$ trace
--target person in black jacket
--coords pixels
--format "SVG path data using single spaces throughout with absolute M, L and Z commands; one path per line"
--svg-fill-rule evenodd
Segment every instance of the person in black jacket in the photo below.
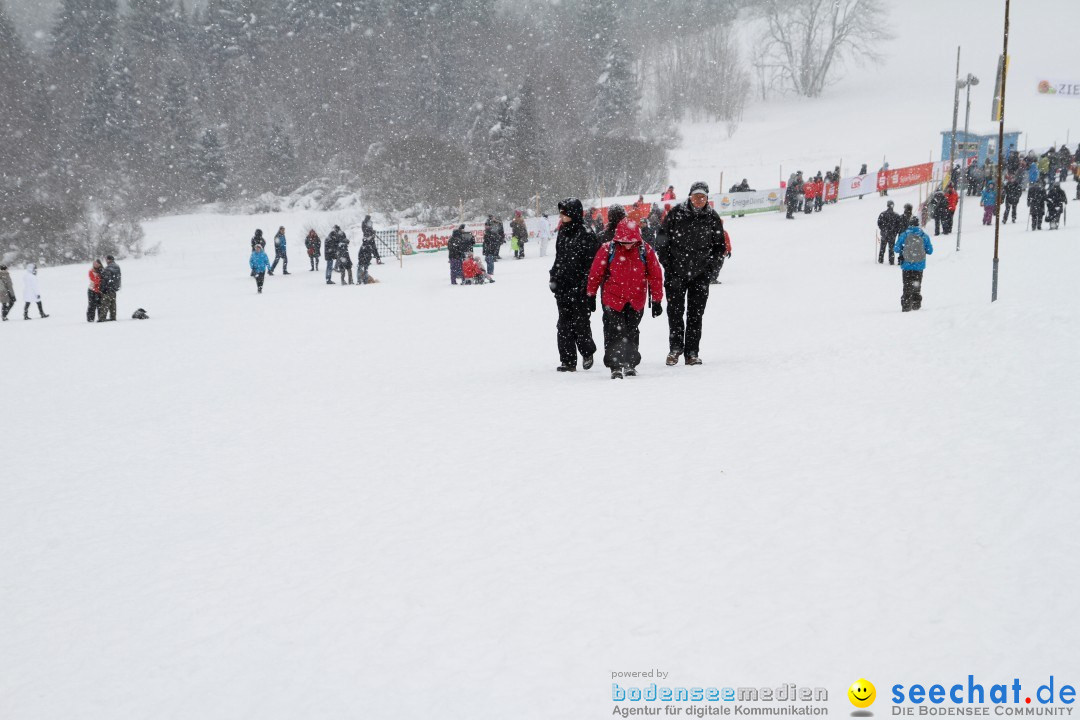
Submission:
M 549 286 L 555 297 L 558 311 L 557 342 L 560 359 L 559 372 L 576 372 L 578 351 L 582 356 L 584 369 L 589 370 L 593 365 L 596 346 L 591 330 L 590 313 L 595 310 L 595 298 L 589 299 L 586 294 L 587 281 L 593 260 L 600 246 L 596 236 L 586 222 L 581 201 L 573 197 L 562 200 L 558 205 L 560 220 L 556 241 L 556 257 L 549 273 Z
M 1047 210 L 1047 214 L 1046 218 L 1051 230 L 1058 229 L 1064 206 L 1067 202 L 1067 197 L 1065 192 L 1058 182 L 1052 182 L 1050 191 L 1047 194 L 1046 202 Z
M 383 264 L 378 249 L 376 239 L 376 235 L 370 215 L 366 215 L 361 225 L 362 233 L 362 242 L 361 251 L 363 251 L 375 259 L 377 265 Z M 370 257 L 367 263 L 370 264 Z
M 121 271 L 119 266 L 112 255 L 107 255 L 106 260 L 106 265 L 101 274 L 102 305 L 99 311 L 99 317 L 105 317 L 109 321 L 117 321 L 117 294 L 121 288 Z
M 1012 175 L 1007 178 L 1004 187 L 1004 210 L 1001 220 L 1002 224 L 1007 222 L 1011 211 L 1012 220 L 1015 225 L 1016 219 L 1017 209 L 1022 193 L 1022 188 L 1020 182 L 1016 175 Z
M 608 207 L 607 224 L 599 235 L 599 243 L 602 244 L 608 242 L 612 242 L 619 222 L 627 217 L 625 209 L 622 205 L 615 204 Z
M 710 280 L 725 251 L 723 223 L 715 210 L 708 205 L 708 185 L 699 181 L 692 185 L 689 198 L 685 203 L 675 206 L 668 214 L 658 235 L 658 256 L 664 268 L 669 326 L 669 353 L 665 363 L 670 366 L 677 364 L 679 358 L 684 352 L 686 365 L 701 365 L 699 350 L 703 318 L 709 294 Z
M 879 264 L 883 264 L 886 248 L 888 251 L 890 265 L 894 265 L 894 243 L 899 233 L 903 228 L 901 216 L 894 211 L 894 201 L 888 200 L 886 209 L 878 217 L 877 224 L 879 229 L 880 245 L 878 259 Z
M 944 193 L 939 187 L 932 195 L 928 203 L 928 209 L 930 216 L 934 222 L 934 237 L 938 236 L 948 217 L 948 203 Z
M 486 264 L 487 274 L 494 275 L 494 264 L 498 258 L 499 250 L 501 245 L 502 233 L 502 224 L 492 215 L 489 214 L 485 222 L 483 239 L 482 240 L 482 249 Z
M 339 225 L 335 225 L 331 233 L 327 235 L 324 244 L 324 257 L 326 265 L 326 284 L 335 284 L 332 278 L 332 272 L 334 268 L 335 261 L 338 257 L 339 245 L 346 238 Z
M 463 269 L 463 262 L 466 255 L 466 248 L 472 246 L 471 234 L 465 233 L 465 225 L 461 224 L 452 233 L 447 245 L 448 253 L 448 259 L 450 266 L 450 276 L 452 285 L 457 285 L 458 280 L 464 280 Z
M 1031 222 L 1032 230 L 1041 230 L 1046 206 L 1047 195 L 1041 180 L 1031 184 L 1029 188 L 1027 201 Z
M 353 273 L 353 263 L 349 253 L 349 239 L 342 233 L 336 243 L 336 254 L 335 267 L 340 274 L 340 281 L 343 286 L 347 284 L 354 284 Z M 346 273 L 349 278 L 346 283 Z

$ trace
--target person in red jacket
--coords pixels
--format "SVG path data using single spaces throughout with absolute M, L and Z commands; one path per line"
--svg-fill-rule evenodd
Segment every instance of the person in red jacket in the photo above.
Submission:
M 671 201 L 676 199 L 676 197 L 673 185 L 669 185 L 668 189 L 664 192 L 661 198 L 661 201 Z
M 729 233 L 725 229 L 723 233 L 724 247 L 724 251 L 715 267 L 715 268 L 710 279 L 711 284 L 721 284 L 718 278 L 719 273 L 723 266 L 725 258 L 731 258 L 732 247 Z
M 613 241 L 603 244 L 595 255 L 589 275 L 586 291 L 591 307 L 595 308 L 596 293 L 602 288 L 603 323 L 605 351 L 604 364 L 611 369 L 612 380 L 636 375 L 636 366 L 640 363 L 639 342 L 639 326 L 648 300 L 651 304 L 653 318 L 662 314 L 663 284 L 663 271 L 653 248 L 643 242 L 638 223 L 626 218 L 616 228 Z
M 87 321 L 94 323 L 96 319 L 103 322 L 105 318 L 104 308 L 102 306 L 102 272 L 103 266 L 100 260 L 94 260 L 89 273 Z
M 476 284 L 492 283 L 495 281 L 487 273 L 476 256 L 469 256 L 463 262 L 463 283 L 467 285 Z
M 812 177 L 804 182 L 803 186 L 804 202 L 804 214 L 811 214 L 813 211 L 816 184 Z
M 953 226 L 953 220 L 958 204 L 959 196 L 951 182 L 947 187 L 945 194 L 947 202 L 947 214 L 943 223 L 943 231 L 946 235 L 950 234 Z

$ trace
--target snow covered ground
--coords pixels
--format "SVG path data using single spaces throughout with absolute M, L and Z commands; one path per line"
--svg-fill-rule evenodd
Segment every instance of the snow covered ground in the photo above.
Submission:
M 582 718 L 610 716 L 611 671 L 663 668 L 675 684 L 825 685 L 835 712 L 845 712 L 844 688 L 861 675 L 882 684 L 976 675 L 1037 681 L 1075 669 L 1078 471 L 1080 306 L 1075 299 L 1080 227 L 1035 234 L 1011 225 L 1003 232 L 1000 302 L 989 303 L 993 236 L 969 205 L 962 252 L 941 236 L 929 261 L 922 312 L 899 313 L 900 271 L 874 261 L 874 219 L 884 203 L 870 196 L 789 222 L 780 215 L 729 220 L 735 253 L 709 303 L 700 367 L 665 367 L 666 321 L 645 319 L 641 376 L 616 382 L 602 370 L 555 374 L 555 306 L 545 286 L 549 259 L 503 260 L 491 287 L 450 287 L 445 256 L 424 256 L 373 269 L 381 285 L 331 288 L 301 260 L 302 229 L 337 221 L 329 214 L 168 217 L 147 224 L 148 244 L 163 243 L 159 256 L 123 263 L 122 323 L 85 324 L 85 266 L 50 268 L 40 273 L 48 319 L 3 324 L 5 421 L 0 498 L 0 717 L 21 720 L 73 718 Z M 294 256 L 290 277 L 272 277 L 260 297 L 246 271 L 248 240 L 255 225 L 270 233 L 285 224 Z M 139 305 L 151 313 L 147 323 L 127 320 Z

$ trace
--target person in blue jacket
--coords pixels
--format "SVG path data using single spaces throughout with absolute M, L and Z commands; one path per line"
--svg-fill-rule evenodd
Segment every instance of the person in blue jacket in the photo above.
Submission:
M 983 225 L 991 225 L 997 209 L 997 193 L 993 182 L 991 180 L 982 193 L 980 203 L 984 208 Z
M 901 263 L 903 287 L 901 306 L 903 312 L 920 309 L 922 300 L 921 292 L 923 273 L 926 266 L 926 256 L 933 253 L 933 249 L 930 238 L 919 226 L 918 217 L 913 217 L 908 228 L 901 233 L 895 243 L 894 252 L 901 256 Z
M 268 272 L 269 275 L 273 275 L 277 267 L 279 261 L 283 261 L 283 275 L 290 274 L 287 269 L 288 265 L 287 250 L 287 245 L 284 226 L 281 226 L 274 238 L 275 259 Z
M 252 273 L 256 280 L 258 294 L 262 293 L 265 275 L 270 266 L 270 262 L 268 257 L 264 251 L 263 245 L 257 244 L 250 257 L 249 263 Z

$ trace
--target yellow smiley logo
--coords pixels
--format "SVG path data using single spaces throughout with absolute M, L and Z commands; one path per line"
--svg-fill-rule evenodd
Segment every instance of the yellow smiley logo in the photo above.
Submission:
M 848 692 L 849 699 L 854 706 L 858 708 L 866 708 L 873 704 L 876 697 L 876 690 L 873 684 L 865 679 L 860 679 L 849 687 Z

